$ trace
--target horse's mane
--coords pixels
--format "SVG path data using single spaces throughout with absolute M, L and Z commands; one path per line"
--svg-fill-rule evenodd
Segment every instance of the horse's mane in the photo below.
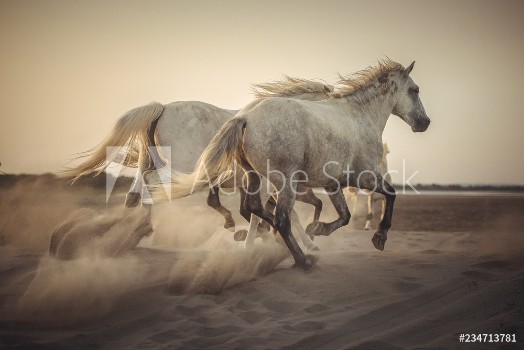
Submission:
M 383 60 L 380 60 L 376 66 L 371 66 L 367 68 L 346 76 L 339 75 L 339 79 L 338 83 L 342 87 L 337 87 L 337 91 L 330 93 L 330 97 L 339 98 L 344 97 L 366 89 L 374 79 L 390 72 L 400 72 L 405 68 L 400 64 L 393 61 L 388 58 Z
M 321 93 L 326 94 L 333 93 L 334 87 L 321 82 L 299 78 L 288 76 L 286 74 L 284 80 L 267 83 L 255 84 L 253 86 L 253 91 L 256 98 L 281 97 L 291 97 L 307 93 Z

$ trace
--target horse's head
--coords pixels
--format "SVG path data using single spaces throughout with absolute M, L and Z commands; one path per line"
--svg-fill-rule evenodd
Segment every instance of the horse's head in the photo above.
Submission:
M 425 132 L 430 123 L 430 119 L 426 114 L 419 96 L 419 87 L 417 86 L 409 75 L 413 68 L 415 62 L 414 62 L 406 68 L 400 72 L 400 79 L 397 96 L 397 101 L 392 113 L 399 117 L 411 126 L 413 132 Z

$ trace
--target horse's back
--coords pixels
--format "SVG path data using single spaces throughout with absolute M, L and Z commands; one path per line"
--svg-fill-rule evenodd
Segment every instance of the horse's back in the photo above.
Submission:
M 229 119 L 234 116 L 234 111 L 226 110 L 207 103 L 196 101 L 181 101 L 171 103 L 166 105 L 157 125 L 156 132 L 158 145 L 171 148 L 163 151 L 170 151 L 171 169 L 184 172 L 192 171 L 199 157 L 212 138 L 224 123 Z
M 269 158 L 272 168 L 287 173 L 299 170 L 305 171 L 309 177 L 308 185 L 317 186 L 326 179 L 324 168 L 326 164 L 335 178 L 346 178 L 344 171 L 349 170 L 359 171 L 375 167 L 380 161 L 382 149 L 382 142 L 370 128 L 361 127 L 367 121 L 361 116 L 351 114 L 351 110 L 343 103 L 336 101 L 304 101 L 282 98 L 270 98 L 261 102 L 243 116 L 247 122 L 244 138 L 244 148 L 250 160 L 258 166 L 252 164 L 255 169 L 265 175 L 267 169 L 259 169 L 266 166 Z

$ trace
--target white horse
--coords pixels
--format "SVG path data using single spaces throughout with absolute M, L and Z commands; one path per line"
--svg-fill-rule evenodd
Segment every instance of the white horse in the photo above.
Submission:
M 188 102 L 182 101 L 163 105 L 156 102 L 130 110 L 120 118 L 107 138 L 98 146 L 83 155 L 88 159 L 76 167 L 62 172 L 62 176 L 69 176 L 75 178 L 95 172 L 100 173 L 113 162 L 121 163 L 125 165 L 138 168 L 132 186 L 127 194 L 125 203 L 127 207 L 137 206 L 141 199 L 148 209 L 152 203 L 147 186 L 159 182 L 157 170 L 164 167 L 175 173 L 192 171 L 202 152 L 222 125 L 239 111 L 223 109 L 203 102 L 192 101 Z M 254 106 L 266 98 L 279 96 L 297 99 L 319 100 L 327 98 L 333 87 L 319 82 L 286 76 L 285 80 L 270 83 L 254 85 L 256 100 L 249 105 Z M 225 228 L 234 230 L 235 224 L 231 212 L 220 204 L 218 188 L 210 188 L 207 203 L 225 217 Z M 323 203 L 309 190 L 299 199 L 315 206 L 314 221 L 318 221 Z M 306 234 L 299 222 L 297 222 L 297 229 L 307 249 L 318 249 Z M 250 213 L 241 209 L 241 214 L 250 222 Z M 162 149 L 171 149 L 170 157 L 162 153 Z M 246 194 L 241 190 L 241 197 Z M 251 239 L 246 243 L 249 247 Z
M 315 235 L 328 235 L 349 222 L 350 214 L 341 188 L 349 186 L 376 191 L 386 197 L 385 215 L 371 241 L 377 249 L 383 250 L 391 223 L 396 190 L 382 178 L 378 170 L 383 148 L 382 135 L 390 114 L 396 114 L 409 125 L 414 132 L 424 132 L 430 123 L 419 97 L 419 88 L 409 75 L 414 66 L 414 62 L 407 68 L 388 59 L 353 76 L 341 79 L 342 88 L 329 99 L 322 101 L 307 101 L 282 98 L 268 98 L 226 122 L 204 151 L 195 171 L 190 174 L 179 174 L 173 185 L 173 193 L 180 196 L 190 194 L 193 189 L 204 185 L 199 181 L 205 181 L 200 169 L 205 168 L 208 175 L 219 180 L 215 185 L 224 180 L 220 175 L 230 171 L 235 160 L 242 166 L 248 176 L 247 195 L 243 203 L 248 211 L 272 224 L 280 234 L 291 252 L 297 265 L 306 269 L 311 267 L 313 263 L 310 258 L 305 256 L 291 233 L 291 212 L 293 208 L 299 183 L 305 186 L 325 188 L 340 218 L 330 223 L 314 222 L 306 230 Z M 262 205 L 259 194 L 261 183 L 260 175 L 264 176 L 279 190 L 275 214 L 266 211 Z
M 366 221 L 364 227 L 365 230 L 369 230 L 374 214 L 375 208 L 375 204 L 377 201 L 381 201 L 381 210 L 380 221 L 383 218 L 385 210 L 385 197 L 375 192 L 367 190 L 360 190 L 366 195 L 367 203 L 367 210 Z M 391 184 L 391 177 L 388 171 L 387 159 L 387 155 L 390 151 L 386 143 L 383 143 L 383 153 L 381 161 L 378 167 L 378 171 L 387 182 Z M 352 211 L 354 216 L 357 211 L 358 207 L 359 189 L 351 187 L 346 187 L 344 190 L 348 200 L 354 203 Z

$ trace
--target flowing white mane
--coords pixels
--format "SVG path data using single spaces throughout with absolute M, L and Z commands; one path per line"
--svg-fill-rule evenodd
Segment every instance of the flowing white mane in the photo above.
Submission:
M 257 84 L 253 84 L 253 90 L 255 97 L 261 99 L 271 97 L 291 97 L 307 93 L 321 93 L 326 94 L 334 92 L 334 87 L 321 82 L 288 76 L 286 74 L 284 80 L 267 83 Z
M 382 81 L 382 77 L 386 78 L 389 73 L 402 71 L 405 68 L 400 64 L 388 59 L 379 61 L 377 66 L 367 68 L 346 76 L 339 75 L 340 80 L 337 83 L 342 86 L 336 89 L 338 90 L 329 95 L 334 98 L 342 98 L 356 93 L 360 91 L 364 91 L 367 87 L 371 86 L 373 81 L 378 78 L 380 83 L 387 82 L 387 78 Z

